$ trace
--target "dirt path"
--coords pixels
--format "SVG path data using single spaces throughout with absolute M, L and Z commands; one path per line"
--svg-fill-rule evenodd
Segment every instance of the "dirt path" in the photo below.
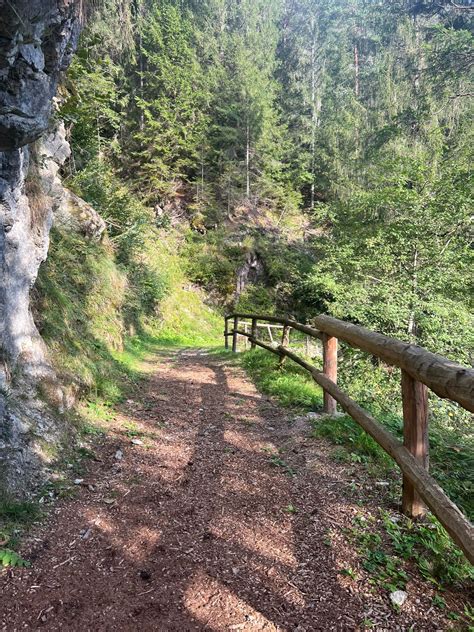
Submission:
M 308 427 L 288 423 L 284 413 L 257 392 L 239 370 L 200 352 L 185 352 L 161 359 L 141 395 L 124 405 L 91 465 L 77 496 L 59 502 L 46 525 L 39 527 L 24 551 L 34 566 L 0 575 L 0 625 L 7 632 L 26 629 L 103 631 L 108 630 L 267 630 L 296 631 L 365 629 L 361 622 L 371 620 L 377 630 L 441 630 L 432 613 L 424 619 L 423 606 L 409 606 L 403 615 L 394 614 L 385 598 L 339 573 L 350 565 L 353 554 L 339 534 L 359 509 L 341 494 L 347 473 L 325 457 L 323 446 L 307 439 Z M 138 439 L 143 445 L 131 444 L 131 435 Z M 276 456 L 278 447 L 285 456 Z

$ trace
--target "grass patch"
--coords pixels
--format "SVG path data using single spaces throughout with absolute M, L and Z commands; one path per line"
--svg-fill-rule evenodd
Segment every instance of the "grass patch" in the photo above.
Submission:
M 413 521 L 403 516 L 392 516 L 381 508 L 378 516 L 358 514 L 352 521 L 352 525 L 344 530 L 345 535 L 358 551 L 361 567 L 368 573 L 370 583 L 386 591 L 406 590 L 414 566 L 423 578 L 440 592 L 451 585 L 461 589 L 474 579 L 474 568 L 452 541 L 447 533 L 435 518 L 430 516 L 423 521 Z M 440 595 L 436 594 L 432 604 L 440 607 L 444 600 Z
M 166 297 L 160 305 L 161 322 L 152 328 L 160 344 L 169 346 L 200 347 L 213 347 L 221 344 L 222 336 L 223 318 L 203 302 L 203 298 L 197 290 L 178 287 Z
M 18 501 L 4 493 L 0 495 L 0 566 L 24 566 L 28 564 L 13 549 L 17 547 L 22 533 L 30 526 L 41 517 L 41 512 L 38 504 L 33 502 L 23 501 Z
M 264 350 L 255 350 L 240 355 L 242 365 L 246 371 L 261 391 L 276 398 L 281 405 L 288 407 L 293 407 L 303 410 L 321 410 L 323 402 L 322 390 L 303 369 L 289 362 L 285 363 L 282 368 L 278 368 L 278 360 L 268 352 Z
M 430 472 L 450 497 L 464 512 L 470 520 L 474 518 L 472 468 L 472 449 L 461 437 L 434 424 L 430 429 Z M 393 470 L 395 466 L 394 462 L 378 444 L 348 415 L 333 417 L 324 417 L 313 422 L 313 435 L 326 438 L 343 449 L 336 452 L 337 460 L 370 465 L 375 464 L 382 475 Z M 402 440 L 403 420 L 395 414 L 377 414 L 377 420 L 400 440 Z
M 344 415 L 345 416 L 326 417 L 313 421 L 313 436 L 326 438 L 336 445 L 346 449 L 342 451 L 336 453 L 340 455 L 345 452 L 348 462 L 368 463 L 373 461 L 383 468 L 392 469 L 394 461 L 387 454 L 350 416 Z M 385 424 L 396 436 L 400 437 L 402 430 L 401 423 L 398 418 L 388 416 L 385 420 Z M 343 460 L 341 457 L 337 460 Z
M 37 505 L 34 503 L 26 501 L 17 501 L 6 495 L 2 495 L 0 498 L 0 520 L 2 524 L 30 524 L 39 518 L 40 513 Z

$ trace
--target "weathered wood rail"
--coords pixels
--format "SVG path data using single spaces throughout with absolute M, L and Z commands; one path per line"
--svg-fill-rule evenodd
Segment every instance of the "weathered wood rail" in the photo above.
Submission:
M 328 316 L 322 315 L 313 320 L 317 328 L 302 324 L 288 318 L 263 315 L 234 313 L 225 317 L 225 347 L 229 346 L 228 339 L 232 336 L 232 350 L 237 351 L 238 335 L 250 340 L 252 350 L 258 346 L 279 356 L 281 365 L 287 357 L 309 372 L 314 380 L 322 387 L 324 395 L 324 413 L 335 414 L 338 404 L 395 460 L 403 475 L 403 487 L 402 510 L 408 515 L 415 518 L 422 516 L 429 508 L 464 552 L 471 563 L 474 563 L 474 526 L 448 497 L 428 472 L 429 452 L 428 427 L 428 387 L 439 396 L 456 402 L 469 411 L 474 412 L 474 370 L 462 366 L 413 344 L 407 343 Z M 339 340 L 379 358 L 388 364 L 402 369 L 401 392 L 403 405 L 404 439 L 403 444 L 337 386 L 338 344 Z M 288 349 L 290 332 L 293 329 L 323 342 L 323 370 L 321 371 Z M 259 321 L 283 325 L 282 342 L 277 347 L 257 339 Z M 241 318 L 250 321 L 252 333 L 248 333 L 248 322 L 245 331 L 238 329 Z M 233 321 L 232 329 L 229 328 L 229 321 Z

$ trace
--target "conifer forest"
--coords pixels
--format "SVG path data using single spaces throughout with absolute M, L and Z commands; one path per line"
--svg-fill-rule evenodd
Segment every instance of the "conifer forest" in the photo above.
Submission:
M 0 630 L 264 630 L 306 632 L 321 630 L 473 630 L 474 452 L 473 186 L 474 4 L 467 0 L 0 0 L 0 587 Z

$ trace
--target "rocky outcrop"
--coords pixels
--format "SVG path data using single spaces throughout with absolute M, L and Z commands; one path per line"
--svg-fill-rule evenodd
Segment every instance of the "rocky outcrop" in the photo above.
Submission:
M 61 73 L 68 67 L 75 49 L 80 29 L 78 0 L 0 0 L 0 87 L 0 151 L 10 151 L 26 145 L 37 139 L 48 127 L 53 100 Z
M 46 205 L 55 226 L 82 234 L 86 238 L 94 240 L 100 240 L 106 228 L 106 224 L 94 208 L 64 186 L 59 173 L 61 168 L 70 156 L 71 152 L 70 146 L 66 138 L 64 124 L 60 122 L 39 141 L 35 150 L 35 173 L 32 178 L 36 177 L 42 195 L 47 198 Z
M 265 273 L 264 265 L 258 253 L 253 252 L 249 252 L 246 257 L 245 261 L 237 272 L 236 285 L 234 296 L 234 303 L 237 303 L 241 295 L 244 291 L 247 285 L 256 283 L 261 280 Z
M 60 434 L 60 427 L 46 412 L 40 401 L 34 397 L 38 381 L 42 380 L 56 390 L 54 372 L 47 359 L 47 352 L 34 323 L 30 308 L 30 292 L 35 282 L 40 264 L 47 257 L 49 234 L 53 218 L 51 196 L 43 192 L 39 167 L 35 167 L 33 143 L 48 129 L 53 99 L 61 73 L 68 67 L 80 30 L 78 3 L 74 0 L 0 0 L 0 310 L 0 484 L 19 491 L 30 483 L 44 457 L 39 445 L 52 443 Z

